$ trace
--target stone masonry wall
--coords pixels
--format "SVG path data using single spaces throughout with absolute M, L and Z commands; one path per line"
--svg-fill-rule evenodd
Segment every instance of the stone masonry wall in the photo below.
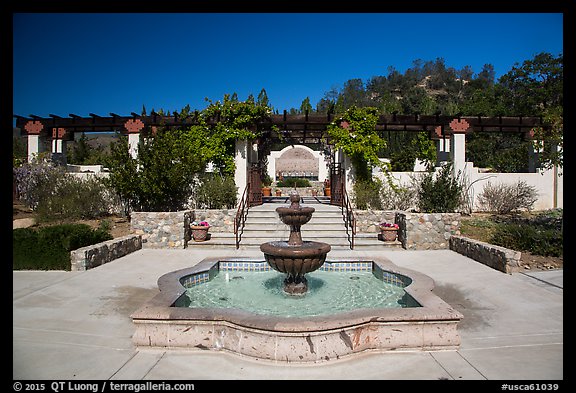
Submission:
M 131 212 L 131 231 L 136 234 L 142 236 L 142 244 L 144 248 L 186 248 L 189 234 L 186 223 L 192 222 L 195 218 L 194 211 L 186 210 L 185 211 L 169 212 Z
M 452 235 L 460 235 L 460 223 L 461 213 L 405 213 L 406 219 L 406 249 L 423 249 L 427 250 L 436 249 L 449 249 L 450 246 L 449 241 Z
M 233 233 L 234 229 L 234 222 L 236 214 L 236 209 L 206 209 L 202 210 L 197 208 L 194 213 L 195 213 L 195 220 L 199 222 L 202 221 L 206 221 L 210 226 L 209 232 L 224 232 Z
M 450 240 L 450 249 L 502 272 L 509 273 L 518 272 L 520 265 L 521 252 L 516 251 L 465 237 L 461 236 L 452 236 Z
M 397 211 L 365 210 L 355 210 L 354 212 L 357 222 L 357 232 L 364 233 L 375 233 L 379 232 L 378 223 L 385 222 L 393 223 L 398 222 L 402 227 L 401 220 L 397 220 L 397 215 L 405 218 L 405 228 L 399 228 L 405 231 L 406 238 L 402 245 L 407 249 L 449 249 L 449 240 L 451 236 L 460 234 L 460 213 L 412 213 Z
M 70 253 L 72 271 L 84 271 L 112 261 L 142 248 L 142 239 L 140 235 L 129 235 L 73 250 Z

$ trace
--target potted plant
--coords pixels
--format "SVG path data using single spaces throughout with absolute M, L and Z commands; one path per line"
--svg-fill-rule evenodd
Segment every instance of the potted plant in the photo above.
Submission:
M 271 187 L 272 181 L 271 177 L 267 174 L 262 178 L 262 183 L 263 187 L 262 188 L 262 192 L 263 196 L 271 196 Z
M 380 230 L 383 241 L 388 242 L 392 242 L 396 240 L 399 228 L 398 224 L 394 223 L 381 222 L 379 225 Z
M 208 231 L 210 227 L 207 221 L 201 221 L 198 223 L 194 221 L 191 225 L 192 236 L 194 240 L 194 241 L 201 242 L 207 240 Z
M 314 188 L 311 190 L 312 196 L 317 196 L 318 194 L 318 190 L 315 188 Z
M 326 179 L 324 182 L 324 195 L 327 196 L 331 196 L 331 190 L 330 183 L 330 179 Z
M 277 196 L 281 196 L 282 194 L 282 193 L 281 189 L 276 189 L 275 191 L 275 195 Z

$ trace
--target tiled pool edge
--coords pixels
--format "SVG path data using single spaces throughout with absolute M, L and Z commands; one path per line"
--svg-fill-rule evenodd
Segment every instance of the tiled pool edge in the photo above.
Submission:
M 135 312 L 132 317 L 136 330 L 133 336 L 133 343 L 138 346 L 216 350 L 223 350 L 260 359 L 288 362 L 317 362 L 343 358 L 368 351 L 435 350 L 457 349 L 461 341 L 456 326 L 463 316 L 431 292 L 434 284 L 432 279 L 418 272 L 398 267 L 385 258 L 369 258 L 382 270 L 408 277 L 413 281 L 405 289 L 422 307 L 410 308 L 359 310 L 326 317 L 294 318 L 283 318 L 257 315 L 239 310 L 169 307 L 186 291 L 180 282 L 180 278 L 208 271 L 220 261 L 237 261 L 254 262 L 263 260 L 258 258 L 209 258 L 192 267 L 169 273 L 159 278 L 158 285 L 161 292 Z M 327 262 L 368 262 L 367 258 L 332 258 Z

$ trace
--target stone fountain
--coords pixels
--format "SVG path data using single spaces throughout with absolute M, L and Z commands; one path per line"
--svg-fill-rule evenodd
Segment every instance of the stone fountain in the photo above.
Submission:
M 302 295 L 307 292 L 308 288 L 305 274 L 316 270 L 324 264 L 327 253 L 332 249 L 328 243 L 302 240 L 300 228 L 310 220 L 315 209 L 311 207 L 300 207 L 300 195 L 294 191 L 290 195 L 290 207 L 278 207 L 276 210 L 282 222 L 290 227 L 290 235 L 288 241 L 274 241 L 261 244 L 260 249 L 264 254 L 266 262 L 274 269 L 287 275 L 284 281 L 284 291 L 290 295 Z

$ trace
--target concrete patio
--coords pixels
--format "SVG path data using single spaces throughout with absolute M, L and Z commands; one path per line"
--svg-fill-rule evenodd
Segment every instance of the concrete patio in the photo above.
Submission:
M 357 257 L 384 256 L 400 267 L 416 270 L 431 277 L 436 285 L 434 292 L 465 316 L 458 327 L 463 343 L 458 351 L 424 352 L 396 352 L 366 353 L 353 358 L 312 365 L 277 363 L 246 358 L 227 353 L 196 350 L 139 349 L 130 341 L 135 329 L 129 315 L 158 292 L 156 281 L 162 274 L 194 265 L 207 256 L 261 256 L 260 250 L 164 250 L 142 249 L 112 262 L 84 272 L 45 271 L 13 271 L 13 378 L 17 380 L 39 379 L 156 380 L 187 379 L 351 379 L 558 380 L 563 379 L 563 270 L 507 274 L 495 270 L 449 250 L 431 251 L 364 251 L 334 250 L 327 257 Z

